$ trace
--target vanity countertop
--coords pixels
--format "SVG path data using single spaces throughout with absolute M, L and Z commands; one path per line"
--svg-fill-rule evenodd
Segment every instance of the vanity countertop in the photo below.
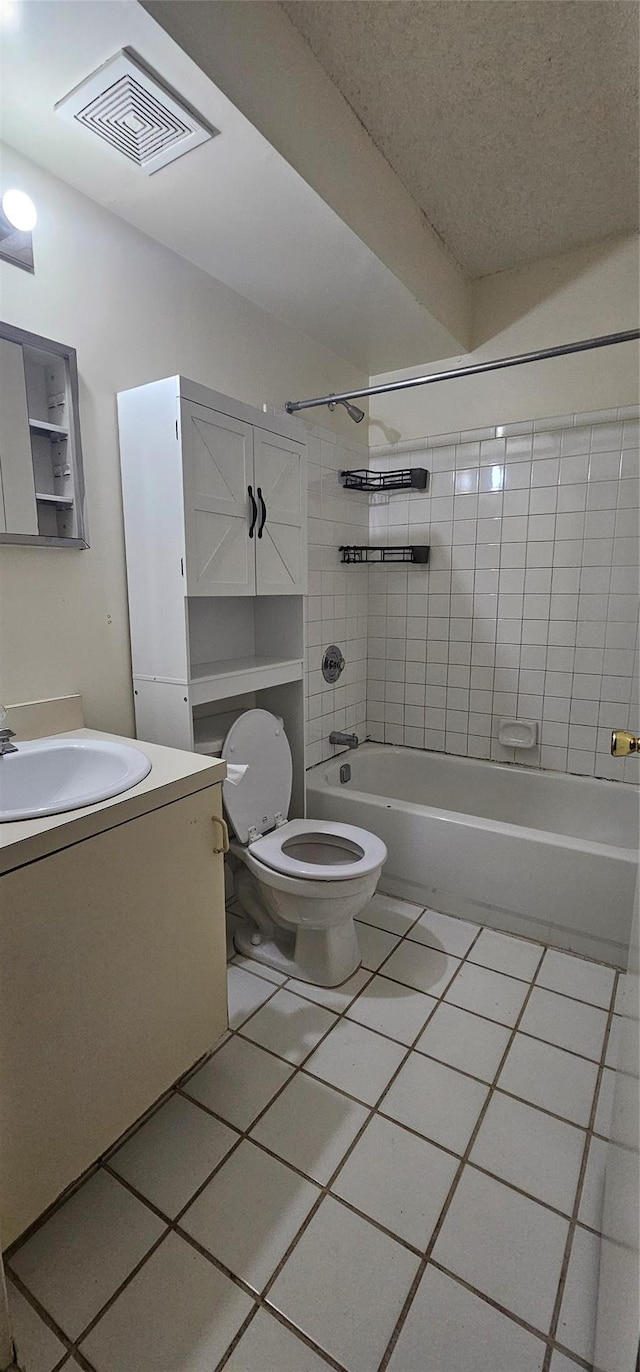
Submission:
M 0 823 L 0 873 L 6 872 L 78 842 L 210 786 L 222 782 L 226 775 L 226 763 L 218 758 L 208 758 L 189 752 L 82 728 L 55 736 L 104 739 L 128 744 L 141 750 L 151 761 L 151 771 L 140 783 L 119 795 L 79 809 L 27 820 Z

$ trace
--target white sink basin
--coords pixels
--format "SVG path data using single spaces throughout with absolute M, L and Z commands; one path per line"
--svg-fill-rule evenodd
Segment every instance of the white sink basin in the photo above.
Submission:
M 24 820 L 72 810 L 91 805 L 125 792 L 145 778 L 151 770 L 151 762 L 141 750 L 133 746 L 106 740 L 61 737 L 36 740 L 19 744 L 16 751 L 0 755 L 0 822 Z

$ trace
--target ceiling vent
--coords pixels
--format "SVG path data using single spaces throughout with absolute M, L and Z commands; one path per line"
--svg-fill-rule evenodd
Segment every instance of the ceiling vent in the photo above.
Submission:
M 219 131 L 206 123 L 173 94 L 131 53 L 123 50 L 78 85 L 54 107 L 65 118 L 74 120 L 95 134 L 146 174 L 150 175 L 216 135 Z

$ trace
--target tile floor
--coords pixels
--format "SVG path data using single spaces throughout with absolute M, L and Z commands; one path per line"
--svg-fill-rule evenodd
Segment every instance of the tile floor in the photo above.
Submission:
M 330 991 L 295 982 L 230 952 L 229 985 L 232 1032 L 8 1258 L 7 1272 L 21 1368 L 40 1372 L 324 1372 L 559 1372 L 591 1367 L 605 1152 L 613 1094 L 616 974 L 614 970 L 377 894 L 358 924 L 364 965 L 344 986 Z

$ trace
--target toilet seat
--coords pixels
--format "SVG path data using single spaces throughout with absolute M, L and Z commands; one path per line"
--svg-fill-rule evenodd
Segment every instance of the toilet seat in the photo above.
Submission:
M 387 856 L 386 847 L 378 837 L 356 826 L 317 820 L 298 820 L 289 821 L 249 844 L 248 851 L 252 857 L 272 870 L 286 876 L 317 881 L 341 882 L 366 875 L 383 865 Z

